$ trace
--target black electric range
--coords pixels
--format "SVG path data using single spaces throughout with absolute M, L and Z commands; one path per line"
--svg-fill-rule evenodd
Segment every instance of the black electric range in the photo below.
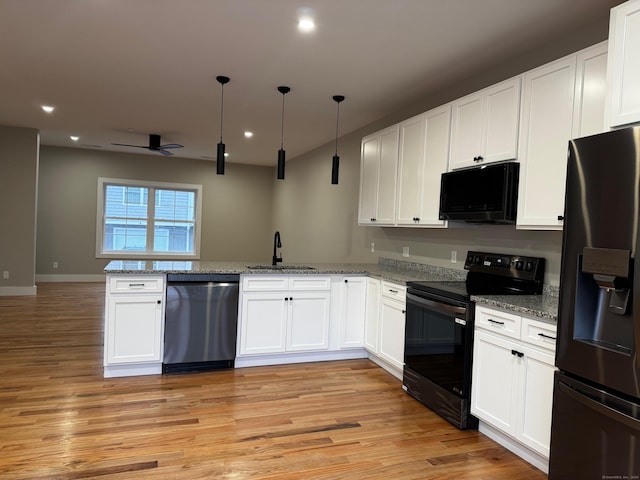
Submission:
M 545 260 L 541 258 L 470 251 L 467 255 L 464 268 L 468 270 L 466 281 L 421 281 L 407 282 L 403 387 L 408 393 L 460 429 L 477 428 L 477 419 L 470 414 L 470 401 L 474 331 L 474 302 L 470 300 L 472 295 L 507 295 L 538 294 L 542 292 Z
M 468 272 L 466 281 L 415 281 L 407 282 L 408 287 L 427 294 L 436 295 L 458 301 L 465 302 L 470 300 L 471 295 L 522 295 L 541 294 L 542 290 L 545 264 L 545 258 L 468 251 L 464 267 Z

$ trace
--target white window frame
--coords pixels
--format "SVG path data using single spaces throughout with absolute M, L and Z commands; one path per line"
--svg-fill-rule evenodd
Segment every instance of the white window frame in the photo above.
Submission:
M 96 231 L 96 258 L 120 259 L 125 258 L 150 259 L 183 259 L 187 258 L 196 260 L 200 259 L 202 195 L 202 185 L 172 183 L 98 177 L 97 200 Z M 194 253 L 141 251 L 133 251 L 129 252 L 121 251 L 103 251 L 104 219 L 104 209 L 106 185 L 117 185 L 172 190 L 182 190 L 195 192 Z M 147 226 L 153 230 L 153 209 L 149 209 L 147 220 Z M 149 203 L 156 201 L 149 195 Z M 148 247 L 154 248 L 152 242 Z

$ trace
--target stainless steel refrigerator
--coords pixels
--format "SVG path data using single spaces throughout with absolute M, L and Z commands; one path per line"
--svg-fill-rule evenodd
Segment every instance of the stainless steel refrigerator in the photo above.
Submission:
M 560 298 L 554 391 L 549 476 L 549 480 L 624 479 L 640 478 L 640 304 L 640 264 L 635 266 L 640 239 L 640 126 L 572 140 L 569 144 L 562 260 L 560 284 Z

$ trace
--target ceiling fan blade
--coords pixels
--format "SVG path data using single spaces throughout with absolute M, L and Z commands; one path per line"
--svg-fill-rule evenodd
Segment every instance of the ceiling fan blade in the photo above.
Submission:
M 128 144 L 112 143 L 112 145 L 121 146 L 131 147 L 138 148 L 142 148 L 149 149 L 149 147 L 148 146 L 134 145 Z
M 162 149 L 164 148 L 161 148 L 157 149 L 153 149 L 153 151 L 157 151 L 158 152 L 165 156 L 171 156 L 175 155 L 171 152 L 167 150 Z
M 180 144 L 172 143 L 170 144 L 161 145 L 159 148 L 162 149 L 168 149 L 179 148 L 183 148 L 184 146 Z

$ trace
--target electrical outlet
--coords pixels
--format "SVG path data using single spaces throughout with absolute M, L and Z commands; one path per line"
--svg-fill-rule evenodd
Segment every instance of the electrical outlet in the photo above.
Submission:
M 374 253 L 375 251 L 375 243 L 373 242 L 371 242 L 371 252 Z
M 456 262 L 457 264 L 457 251 L 453 250 L 451 252 L 451 263 L 455 264 Z
M 9 271 L 3 271 L 3 279 L 9 279 Z
M 57 261 L 53 261 L 52 267 L 53 269 L 57 269 L 58 267 L 58 263 Z
M 402 253 L 403 257 L 409 257 L 409 248 L 410 247 L 407 246 L 403 247 L 403 251 Z

